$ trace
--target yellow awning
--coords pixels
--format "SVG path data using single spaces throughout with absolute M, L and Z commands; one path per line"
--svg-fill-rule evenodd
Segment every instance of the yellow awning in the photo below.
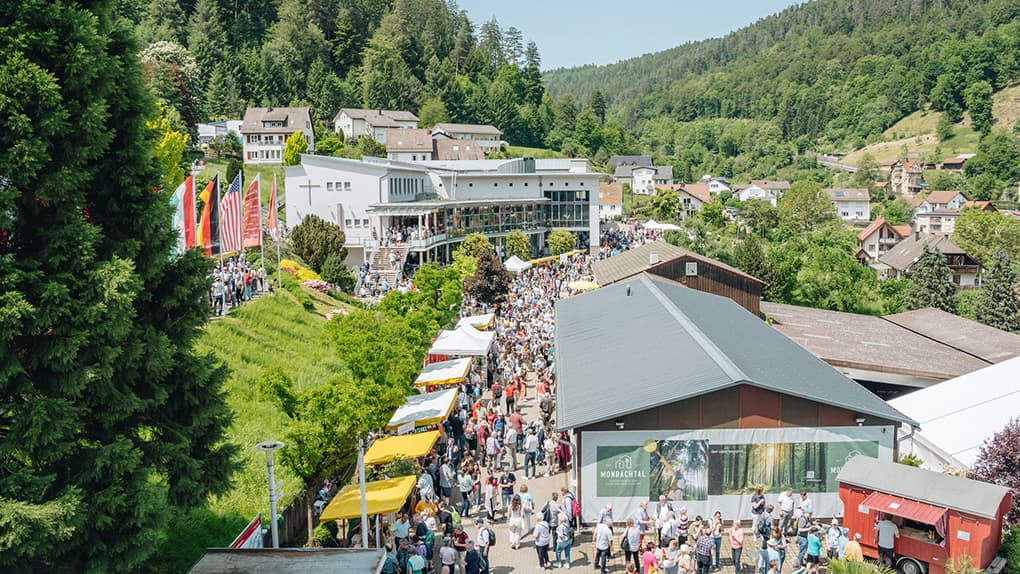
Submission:
M 415 387 L 440 386 L 458 384 L 465 380 L 469 374 L 472 362 L 472 358 L 468 357 L 435 363 L 428 364 L 419 375 L 415 382 Z
M 528 262 L 534 266 L 550 264 L 554 262 L 558 262 L 560 260 L 560 256 L 556 255 L 556 256 L 545 257 L 528 261 Z M 588 251 L 584 249 L 578 249 L 565 253 L 564 255 L 571 257 L 575 255 L 582 254 Z
M 410 495 L 416 483 L 416 479 L 414 475 L 366 483 L 366 500 L 367 516 L 379 515 L 398 511 L 404 504 Z M 348 519 L 360 517 L 361 513 L 360 499 L 360 491 L 357 485 L 351 484 L 346 487 L 333 498 L 320 515 L 320 523 L 341 519 Z
M 439 430 L 421 433 L 387 437 L 375 440 L 366 453 L 364 461 L 366 465 L 385 464 L 398 458 L 411 459 L 416 459 L 427 455 L 440 436 Z

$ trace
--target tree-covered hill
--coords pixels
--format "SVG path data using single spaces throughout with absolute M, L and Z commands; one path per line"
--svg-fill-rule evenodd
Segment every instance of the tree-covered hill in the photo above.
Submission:
M 882 132 L 903 117 L 929 106 L 958 122 L 965 110 L 978 109 L 980 114 L 991 92 L 1020 77 L 1020 2 L 1014 0 L 821 0 L 794 6 L 721 38 L 693 43 L 611 65 L 552 70 L 543 79 L 552 96 L 570 94 L 580 102 L 604 96 L 610 105 L 610 116 L 641 135 L 643 149 L 673 156 L 671 145 L 660 142 L 663 123 L 715 119 L 763 120 L 775 128 L 781 141 L 798 142 L 798 148 L 854 149 L 882 137 Z

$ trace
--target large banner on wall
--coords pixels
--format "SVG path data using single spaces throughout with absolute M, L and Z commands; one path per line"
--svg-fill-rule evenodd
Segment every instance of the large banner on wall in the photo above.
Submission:
M 672 502 L 675 510 L 685 506 L 691 517 L 720 511 L 727 520 L 737 517 L 750 519 L 750 497 L 756 487 L 762 487 L 770 504 L 786 487 L 808 492 L 818 516 L 842 516 L 836 477 L 847 459 L 860 455 L 892 461 L 893 427 L 828 427 L 824 428 L 733 429 L 687 431 L 606 431 L 584 432 L 581 437 L 581 492 L 583 516 L 586 521 L 595 520 L 606 503 L 614 504 L 614 518 L 620 520 L 632 515 L 642 500 L 654 502 L 663 494 Z

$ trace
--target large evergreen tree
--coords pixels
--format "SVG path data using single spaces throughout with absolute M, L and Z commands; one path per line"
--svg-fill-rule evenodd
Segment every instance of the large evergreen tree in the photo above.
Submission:
M 0 40 L 5 47 L 0 62 L 0 175 L 0 337 L 3 341 L 0 395 L 0 571 L 135 572 L 152 551 L 171 504 L 192 505 L 227 487 L 233 449 L 221 444 L 222 432 L 231 417 L 219 390 L 225 373 L 209 356 L 196 355 L 192 345 L 209 313 L 204 302 L 210 263 L 194 251 L 172 261 L 167 257 L 175 240 L 167 192 L 157 190 L 161 175 L 153 154 L 154 133 L 145 125 L 156 113 L 145 88 L 133 35 L 115 15 L 113 0 L 16 0 L 0 4 Z
M 913 310 L 931 307 L 952 313 L 957 313 L 956 289 L 951 281 L 952 273 L 947 264 L 944 255 L 936 250 L 932 250 L 925 246 L 922 255 L 914 266 L 910 278 L 905 304 L 907 310 Z
M 1017 294 L 1017 279 L 1016 274 L 1012 268 L 1009 253 L 1004 249 L 1000 248 L 995 252 L 992 264 L 983 278 L 983 288 L 981 292 L 980 302 L 976 309 L 976 316 L 977 320 L 987 325 L 1007 331 L 1014 332 L 1020 331 L 1020 301 Z

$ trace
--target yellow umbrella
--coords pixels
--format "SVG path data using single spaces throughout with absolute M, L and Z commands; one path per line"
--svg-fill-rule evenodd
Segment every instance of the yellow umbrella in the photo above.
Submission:
M 364 461 L 366 465 L 385 464 L 398 458 L 409 459 L 415 459 L 428 455 L 441 433 L 437 430 L 421 433 L 387 437 L 376 439 L 365 454 Z
M 416 483 L 416 479 L 413 475 L 366 483 L 366 509 L 369 516 L 396 512 L 402 507 L 410 495 Z M 360 491 L 357 485 L 351 484 L 346 487 L 334 497 L 320 515 L 320 522 L 324 523 L 335 520 L 356 518 L 361 516 L 360 497 Z
M 576 280 L 569 283 L 568 287 L 573 290 L 584 291 L 588 291 L 596 289 L 600 286 L 593 281 L 585 280 Z

